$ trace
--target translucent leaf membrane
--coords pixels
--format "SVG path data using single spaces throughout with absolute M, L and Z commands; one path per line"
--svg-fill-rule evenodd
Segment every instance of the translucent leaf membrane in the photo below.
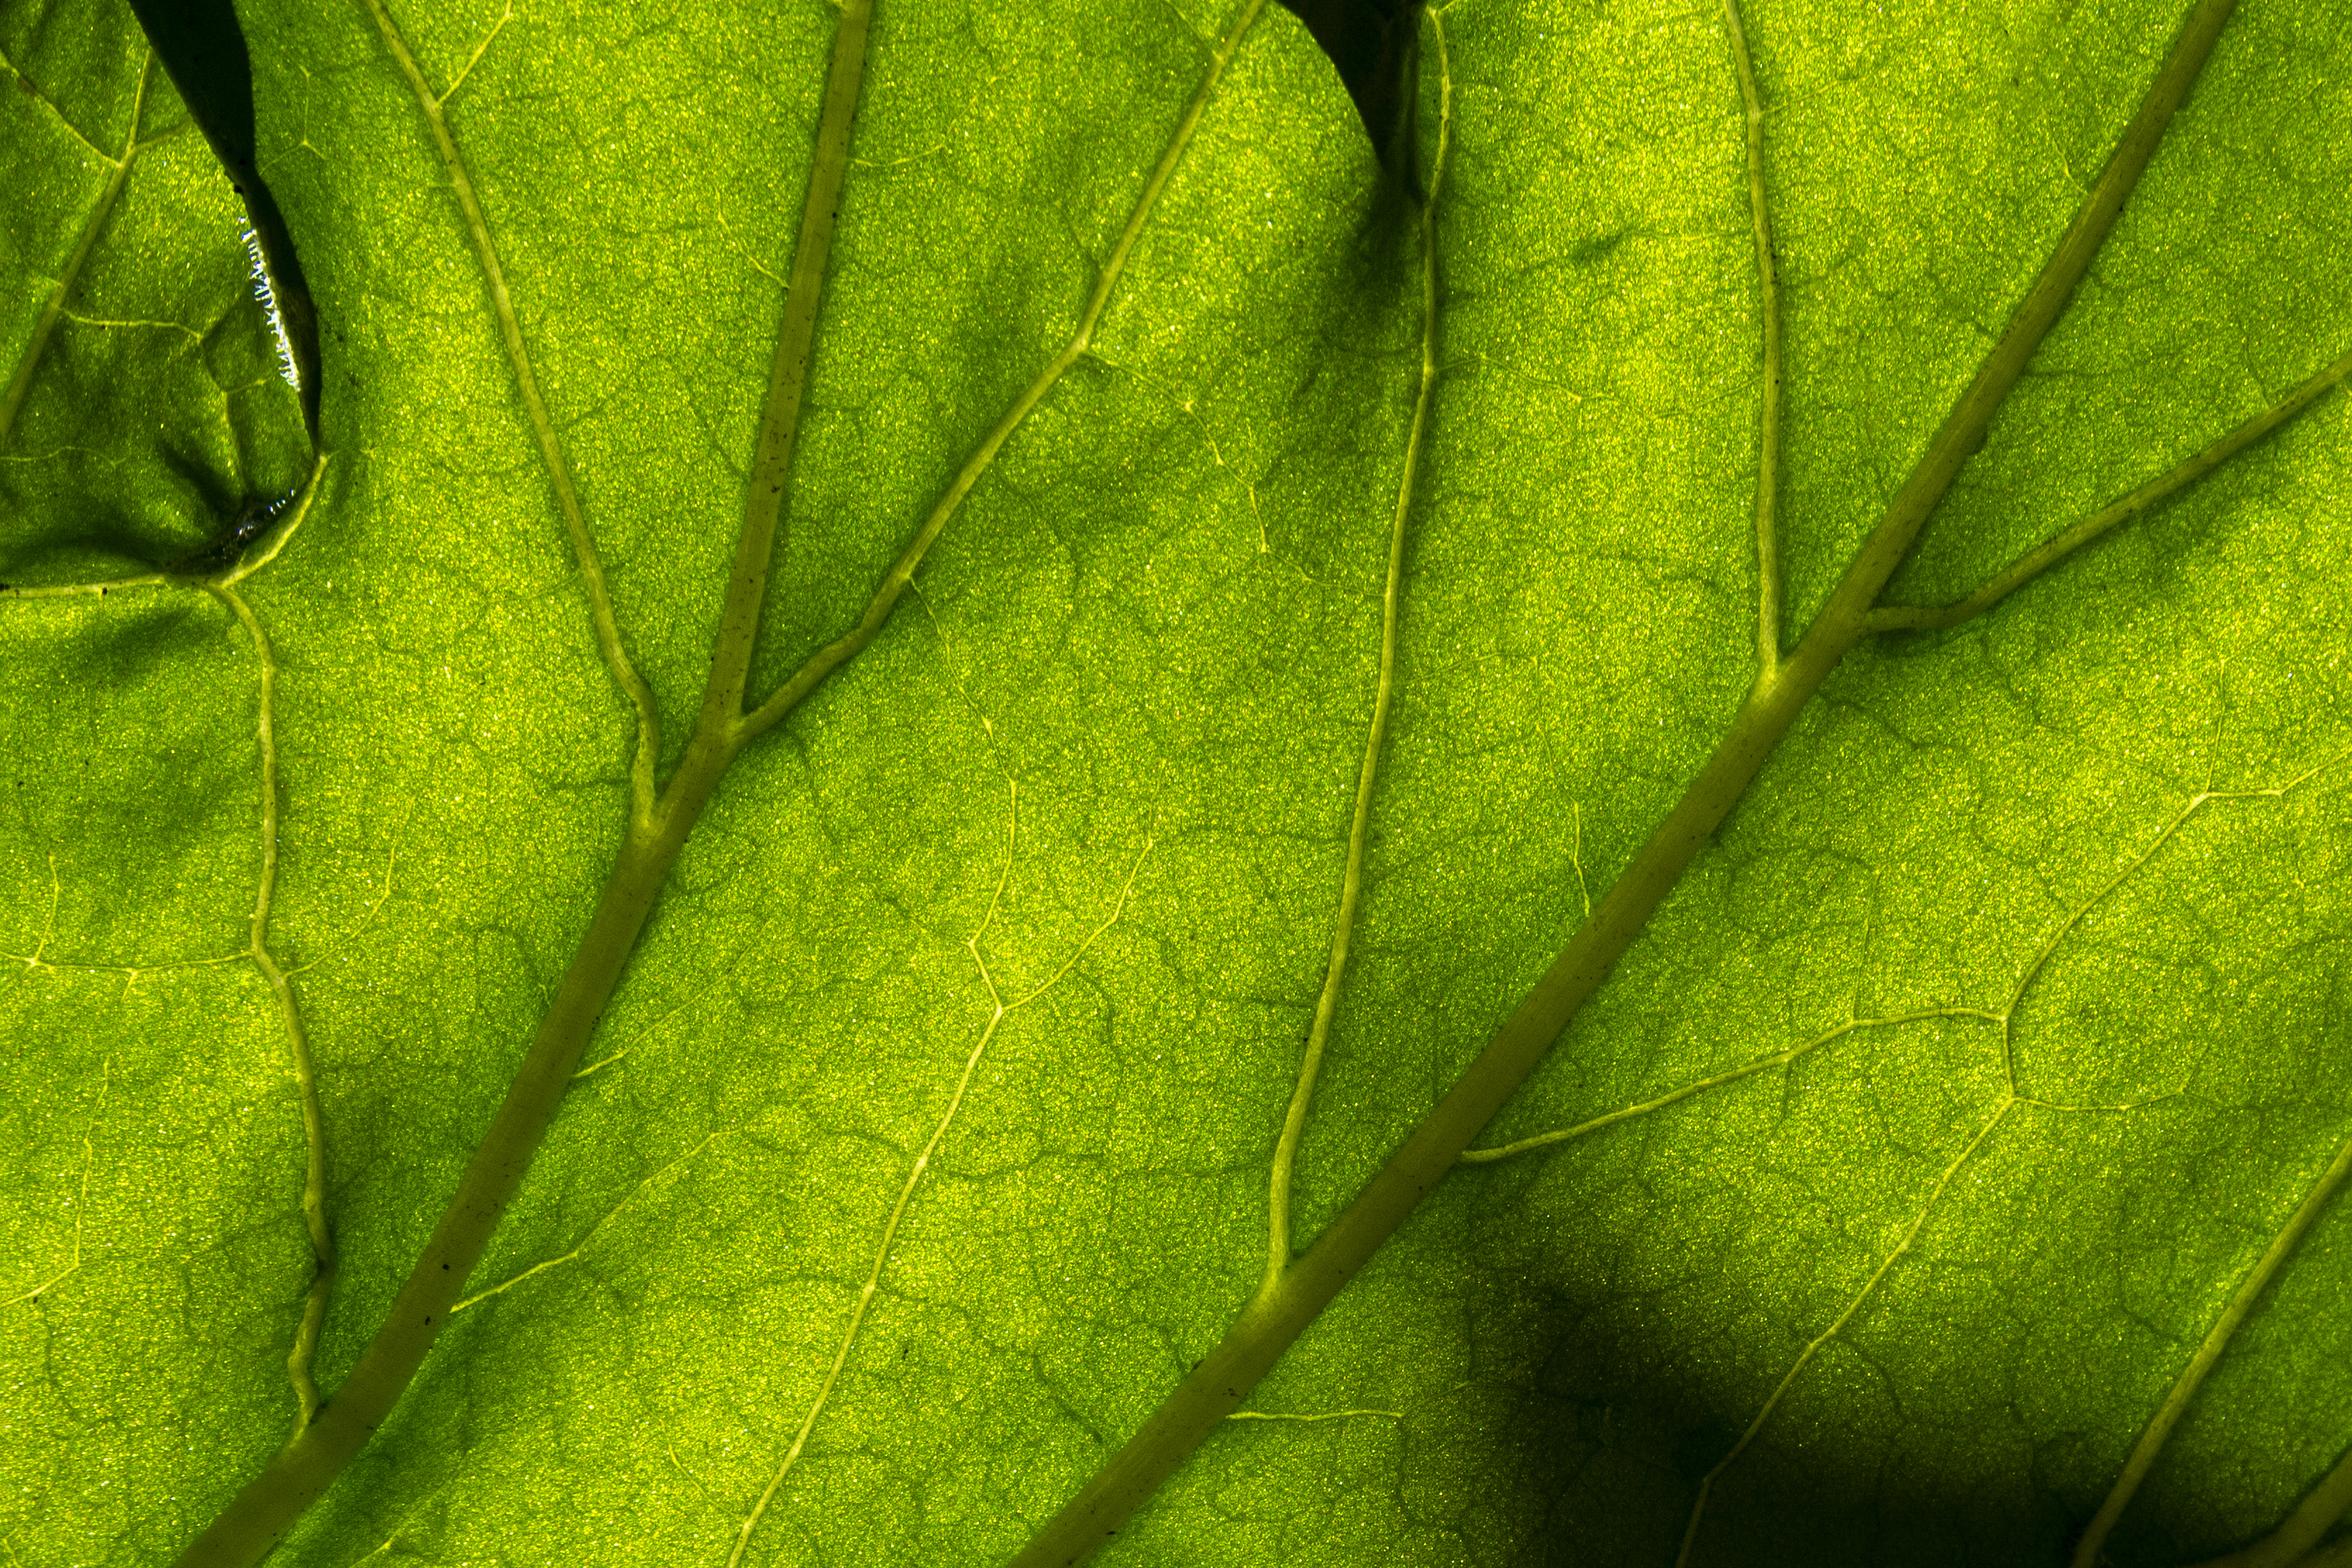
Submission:
M 1421 167 L 1448 137 L 1435 202 L 1433 318 L 1420 210 L 1384 181 L 1352 104 L 1302 27 L 1242 6 L 878 5 L 752 691 L 846 630 L 963 471 L 973 477 L 881 632 L 727 774 L 591 1043 L 582 1073 L 465 1300 L 394 1414 L 273 1562 L 1002 1563 L 1133 1432 L 1234 1321 L 1267 1268 L 1269 1182 L 1318 999 L 1352 844 L 1362 852 L 1349 949 L 1289 1183 L 1289 1223 L 1306 1247 L 1419 1121 L 1598 901 L 1713 748 L 1757 673 L 1759 378 L 1765 373 L 1741 77 L 1722 13 L 1457 2 L 1423 24 Z M 2344 1086 L 2348 430 L 2342 393 L 1965 625 L 1857 648 L 1809 710 L 1591 1005 L 1456 1172 L 1118 1536 L 1105 1563 L 2043 1563 L 2060 1560 L 2352 1128 Z M 318 1271 L 302 1202 L 319 1192 L 340 1263 L 314 1363 L 322 1393 L 349 1372 L 425 1240 L 576 944 L 626 824 L 635 717 L 601 652 L 561 497 L 568 485 L 664 719 L 666 768 L 699 700 L 793 250 L 835 9 L 247 6 L 263 162 L 325 325 L 327 467 L 298 531 L 232 593 L 182 586 L 0 602 L 11 804 L 0 814 L 0 1534 L 23 1563 L 169 1561 L 287 1436 L 300 1414 L 287 1372 Z M 1937 14 L 1758 3 L 1743 11 L 1776 252 L 1781 377 L 1778 526 L 1788 643 L 1816 613 L 2072 218 L 2181 25 L 2179 4 Z M 2246 0 L 2066 313 L 1932 521 L 1893 597 L 1962 599 L 2029 548 L 2178 464 L 2352 349 L 2352 37 L 2323 8 Z M 232 216 L 148 228 L 203 253 L 116 244 L 144 179 L 201 161 L 138 52 L 78 8 L 3 37 L 37 210 L 10 231 L 8 343 L 31 340 L 126 146 L 140 150 L 0 458 L 0 541 L 51 585 L 139 571 L 226 522 L 229 493 L 268 467 L 219 411 L 270 392 Z M 2123 1568 L 2201 1562 L 2274 1530 L 2336 1464 L 2352 1426 L 2345 1219 L 2323 1206 L 2198 1384 L 2105 1547 Z M 1402 490 L 1391 705 L 1358 828 Z M 480 217 L 470 217 L 398 51 L 413 59 Z M 1410 486 L 1402 484 L 1425 358 L 1433 390 Z

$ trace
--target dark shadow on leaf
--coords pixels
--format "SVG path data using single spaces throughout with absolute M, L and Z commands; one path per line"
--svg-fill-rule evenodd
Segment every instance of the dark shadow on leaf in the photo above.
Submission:
M 319 325 L 313 300 L 283 216 L 257 168 L 251 72 L 247 44 L 230 0 L 131 0 L 132 9 L 182 99 L 245 204 L 270 292 L 284 324 L 305 425 L 314 452 L 319 439 L 320 359 Z
M 1421 189 L 1416 163 L 1417 63 L 1422 0 L 1280 0 L 1286 8 L 1297 15 L 1336 68 L 1351 99 L 1383 168 L 1406 191 L 1417 195 Z
M 1732 1448 L 1757 1412 L 1694 1385 L 1689 1367 L 1710 1361 L 1710 1347 L 1670 1339 L 1672 1289 L 1648 1294 L 1637 1279 L 1606 1300 L 1544 1272 L 1545 1242 L 1480 1237 L 1479 1213 L 1526 1218 L 1522 1198 L 1504 1198 L 1495 1183 L 1532 1183 L 1533 1169 L 1517 1178 L 1480 1172 L 1490 1190 L 1459 1210 L 1474 1357 L 1469 1385 L 1495 1394 L 1463 1405 L 1479 1413 L 1459 1435 L 1483 1483 L 1484 1530 L 1515 1543 L 1502 1560 L 1525 1568 L 1664 1568 L 1675 1563 L 1702 1479 Z M 1793 1397 L 1714 1482 L 1690 1563 L 1698 1568 L 2059 1568 L 2101 1499 L 2136 1430 L 2057 1436 L 2029 1453 L 2015 1431 L 1964 1433 L 1908 1417 L 1891 1396 L 1850 1422 L 1807 1419 L 1806 1402 Z M 2140 1493 L 2108 1546 L 2116 1568 L 2185 1568 L 2248 1542 L 2221 1535 L 2189 1496 L 2156 1485 Z M 1780 1341 L 1775 1378 L 1805 1342 L 1793 1334 Z M 1851 1354 L 1828 1372 L 1851 1371 L 1866 1361 Z

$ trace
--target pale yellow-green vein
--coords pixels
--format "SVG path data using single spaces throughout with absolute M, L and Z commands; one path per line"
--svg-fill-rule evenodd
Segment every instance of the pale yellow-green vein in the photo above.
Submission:
M 1928 1008 L 1889 1016 L 1854 1019 L 1823 1032 L 1798 1045 L 1688 1083 L 1649 1100 L 1630 1104 L 1570 1127 L 1549 1131 L 1502 1145 L 1465 1150 L 1459 1158 L 1462 1163 L 1492 1163 L 1580 1138 L 1662 1110 L 1699 1094 L 1772 1068 L 1788 1067 L 1837 1040 L 1855 1032 L 1939 1018 L 1968 1017 L 1998 1023 L 1998 1016 L 1979 1009 L 1955 1006 Z
M 268 931 L 278 876 L 280 808 L 275 720 L 278 666 L 264 627 L 241 595 L 226 585 L 208 585 L 207 592 L 231 611 L 253 642 L 257 671 L 257 735 L 259 755 L 261 862 L 248 937 L 249 956 L 268 984 L 278 1006 L 301 1112 L 305 1143 L 305 1173 L 301 1207 L 315 1269 L 287 1367 L 298 1404 L 298 1428 L 310 1425 L 320 1403 L 312 1365 L 336 1271 L 336 1258 L 326 1212 L 326 1131 L 314 1061 L 289 979 L 268 948 Z
M 1094 331 L 1161 195 L 1190 143 L 1219 79 L 1267 0 L 1249 0 L 1212 54 L 1210 63 L 1105 261 L 1071 339 L 1014 401 L 961 468 L 912 540 L 888 570 L 855 627 L 818 650 L 771 696 L 741 721 L 741 732 L 747 739 L 775 724 L 839 666 L 856 654 L 877 636 L 933 544 L 1003 446 L 1064 374 L 1091 351 Z
M 2200 1564 L 2196 1568 L 2352 1568 L 2352 1535 L 2341 1536 L 2323 1546 L 2318 1542 L 2352 1511 L 2352 1448 L 2347 1449 L 2322 1480 L 2306 1495 L 2276 1531 L 2244 1548 Z
M 628 1193 L 611 1205 L 588 1228 L 575 1246 L 561 1255 L 544 1259 L 489 1287 L 459 1300 L 449 1308 L 449 1315 L 453 1317 L 488 1300 L 508 1292 L 537 1276 L 576 1260 L 600 1231 L 656 1185 L 698 1156 L 719 1134 L 707 1133 L 693 1145 L 641 1179 Z
M 2107 1539 L 2196 1395 L 2265 1291 L 2281 1273 L 2294 1249 L 2352 1173 L 2352 1136 L 2347 1134 L 2293 1213 L 2282 1224 L 2172 1384 L 2136 1443 L 2121 1472 L 2081 1538 L 2073 1559 L 2074 1568 L 2098 1568 Z M 2320 1502 L 2307 1506 L 2265 1548 L 2268 1557 L 2246 1559 L 2287 1565 L 2315 1543 L 2352 1498 L 2352 1457 L 2338 1468 L 2340 1494 L 2331 1498 L 2326 1484 L 2312 1495 Z
M 2264 410 L 2178 465 L 2022 554 L 1969 597 L 1944 606 L 1884 605 L 1872 611 L 1867 621 L 1872 631 L 1944 629 L 1968 621 L 2123 523 L 2142 515 L 2210 475 L 2232 458 L 2258 443 L 2315 405 L 2327 392 L 2352 378 L 2352 353 L 2348 353 L 2303 382 Z
M 776 541 L 782 525 L 826 273 L 845 179 L 869 40 L 871 0 L 845 0 L 838 18 L 813 156 L 752 463 L 697 731 L 738 746 L 757 729 L 745 721 L 744 700 Z
M 1763 165 L 1765 111 L 1737 0 L 1724 0 L 1724 12 L 1743 109 L 1746 169 L 1758 268 L 1762 350 L 1759 416 L 1759 454 L 1754 510 L 1754 542 L 1758 565 L 1758 647 L 1760 674 L 1769 677 L 1780 658 L 1781 586 L 1777 532 L 1777 501 L 1782 352 L 1778 295 L 1777 259 L 1765 187 Z
M 311 471 L 293 501 L 280 517 L 261 537 L 253 542 L 227 571 L 213 581 L 220 587 L 235 587 L 276 561 L 301 528 L 314 504 L 331 458 L 323 451 L 316 456 Z
M 138 135 L 142 112 L 153 62 L 152 51 L 142 58 L 124 144 L 119 157 L 106 157 L 112 168 L 44 305 L 5 391 L 0 393 L 0 444 L 5 444 L 26 399 L 39 363 L 63 313 L 65 301 L 79 279 L 123 191 L 141 144 Z
M 145 573 L 114 580 L 68 584 L 30 586 L 12 584 L 0 588 L 0 597 L 14 599 L 33 599 L 106 596 L 113 593 L 135 589 L 172 585 L 174 580 L 162 573 Z
M 1993 1025 L 1999 1030 L 2005 1080 L 2015 1098 L 2053 1110 L 2135 1110 L 2143 1100 L 2126 1107 L 2074 1106 L 2027 1097 L 2017 1088 L 2013 1040 L 2016 1018 L 2028 994 L 2067 936 L 2133 875 L 2144 868 L 2191 818 L 2211 804 L 2240 800 L 2280 798 L 2296 790 L 2341 757 L 2313 764 L 2278 785 L 2219 791 L 2209 784 L 2189 798 L 2142 847 L 2066 913 L 2022 963 L 1999 1007 L 1940 1006 L 1880 1017 L 1853 1019 L 1794 1046 L 1687 1083 L 1650 1100 L 1626 1105 L 1585 1121 L 1496 1146 L 1465 1150 L 1458 1158 L 1464 1163 L 1491 1163 L 1578 1139 L 1668 1107 L 1703 1092 L 1774 1068 L 1785 1067 L 1855 1031 L 1942 1018 L 1976 1018 Z
M 503 29 L 513 19 L 513 5 L 509 0 L 499 16 L 479 40 L 464 66 L 453 77 L 448 86 L 438 96 L 437 100 L 444 106 L 461 90 L 464 83 L 487 53 Z
M 603 564 L 575 489 L 569 459 L 544 398 L 522 331 L 491 228 L 468 169 L 449 129 L 441 96 L 432 91 L 398 27 L 380 0 L 365 0 L 379 32 L 419 107 L 460 210 L 463 229 L 483 273 L 488 301 L 567 533 L 588 602 L 599 650 L 612 678 L 635 710 L 638 737 L 631 770 L 633 820 L 649 819 L 656 797 L 656 767 L 659 751 L 659 721 L 652 691 L 629 658 L 613 607 Z
M 97 1103 L 86 1126 L 82 1142 L 82 1169 L 78 1198 L 71 1206 L 73 1220 L 71 1255 L 64 1266 L 15 1294 L 0 1300 L 0 1309 L 38 1300 L 42 1295 L 81 1268 L 84 1248 L 84 1217 L 89 1212 L 89 1182 L 94 1160 L 94 1132 L 99 1113 L 110 1085 L 111 1058 L 102 1058 L 100 1085 Z
M 1415 1210 L 1549 1048 L 1643 930 L 1842 659 L 1869 630 L 1865 618 L 2062 310 L 2205 64 L 2231 9 L 2230 0 L 2199 0 L 2095 184 L 2032 285 L 1806 632 L 1770 674 L 1760 675 L 1676 804 L 1660 821 L 1581 927 L 1401 1146 L 1284 1271 L 1276 1289 L 1256 1291 L 1221 1339 L 1030 1539 L 1013 1568 L 1068 1568 L 1118 1535 L 1135 1509 L 1196 1449 Z
M 2007 1096 L 1944 1169 L 1915 1212 L 1902 1237 L 1831 1323 L 1805 1345 L 1730 1449 L 1700 1479 L 1675 1562 L 1675 1568 L 1687 1568 L 1714 1482 L 1750 1447 L 1785 1395 L 1812 1360 L 1840 1334 L 1899 1260 L 1908 1253 L 1955 1177 L 2020 1101 L 2015 1096 Z
M 1017 847 L 1017 784 L 1009 786 L 1006 847 L 997 882 L 982 920 L 965 945 L 991 1001 L 991 1014 L 971 1048 L 945 1107 L 919 1152 L 909 1166 L 884 1225 L 834 1355 L 810 1406 L 765 1489 L 739 1530 L 727 1568 L 738 1568 L 758 1526 L 784 1479 L 803 1454 L 816 1424 L 839 1383 L 881 1282 L 892 1247 L 917 1191 L 966 1099 L 979 1067 L 1006 1018 L 1055 986 L 1121 917 L 1152 840 L 1148 835 L 1115 899 L 1109 913 L 1047 977 L 1011 1002 L 1004 1000 L 980 945 L 1000 909 Z
M 2073 1106 L 2027 1097 L 2018 1086 L 2013 1045 L 2014 1019 L 2026 995 L 2064 938 L 2178 835 L 2182 826 L 2208 805 L 2221 801 L 2282 797 L 2318 773 L 2326 763 L 2312 766 L 2276 787 L 2229 791 L 2201 790 L 2168 819 L 2144 847 L 2076 905 L 2024 963 L 2000 1012 L 1964 1008 L 1932 1009 L 1911 1017 L 1976 1016 L 1998 1024 L 2005 1088 L 1988 1121 L 1944 1172 L 1902 1238 L 1828 1328 L 1803 1349 L 1731 1449 L 1701 1479 L 1677 1560 L 1677 1568 L 1689 1561 L 1713 1482 L 1748 1448 L 1802 1370 L 1839 1331 L 1908 1249 L 1953 1177 L 2000 1121 L 2020 1106 L 2065 1112 L 2129 1110 L 2171 1097 L 2164 1094 L 2122 1105 Z M 2091 1535 L 2103 1541 L 2206 1374 L 2270 1277 L 2352 1167 L 2352 1139 L 2347 1140 L 2305 1204 L 2274 1237 L 2271 1248 L 2214 1329 L 2148 1428 L 2104 1507 L 2074 1568 L 2091 1568 L 2098 1561 Z M 1770 1063 L 1769 1059 L 1663 1098 L 1663 1104 Z M 1518 1145 L 1524 1147 L 1572 1136 L 1591 1129 L 1583 1126 Z M 1595 1126 L 1653 1108 L 1645 1105 L 1600 1120 Z M 1856 1026 L 1848 1026 L 1800 1048 L 1807 1050 Z
M 1427 192 L 1420 209 L 1422 322 L 1418 388 L 1390 521 L 1374 698 L 1356 784 L 1339 901 L 1325 973 L 1270 1168 L 1266 1261 L 1259 1292 L 1274 1290 L 1292 1258 L 1293 1184 L 1297 1158 L 1345 977 L 1361 891 L 1362 872 L 1376 783 L 1395 685 L 1396 653 L 1402 593 L 1407 533 L 1439 370 L 1439 288 L 1435 222 L 1452 130 L 1452 82 L 1441 13 L 1432 10 L 1423 19 L 1432 35 L 1439 83 L 1437 145 Z
M 0 598 L 28 599 L 100 597 L 125 591 L 155 587 L 235 587 L 250 578 L 278 557 L 302 526 L 315 500 L 331 457 L 321 452 L 315 457 L 312 468 L 293 500 L 262 535 L 251 542 L 236 561 L 216 574 L 206 576 L 186 574 L 174 570 L 152 571 L 115 579 L 60 584 L 0 586 Z
M 236 954 L 141 966 L 59 963 L 35 955 L 24 960 L 30 966 L 123 973 L 133 979 L 143 973 L 250 960 L 268 984 L 278 1012 L 303 1121 L 305 1144 L 305 1176 L 301 1207 L 314 1261 L 312 1279 L 287 1365 L 298 1408 L 297 1430 L 309 1425 L 320 1405 L 312 1364 L 334 1279 L 335 1255 L 326 1215 L 325 1125 L 312 1057 L 289 973 L 268 947 L 268 921 L 277 887 L 280 833 L 278 757 L 275 730 L 278 666 L 266 629 L 234 586 L 282 550 L 308 509 L 327 458 L 318 456 L 299 503 L 273 530 L 266 552 L 215 578 L 192 580 L 232 615 L 252 640 L 256 660 L 260 860 L 246 950 Z M 193 582 L 166 573 L 110 582 L 21 590 L 15 597 L 100 596 L 122 587 L 189 586 Z
M 2016 1080 L 2013 1044 L 2014 1020 L 2025 994 L 2067 934 L 2075 929 L 2122 884 L 2143 867 L 2195 816 L 2210 804 L 2244 799 L 2280 798 L 2298 788 L 2330 764 L 2325 762 L 2314 764 L 2280 785 L 2221 791 L 2208 786 L 2190 796 L 2138 853 L 2126 859 L 2105 881 L 2084 899 L 2053 931 L 2021 971 L 2003 1005 L 1995 1016 L 2002 1026 L 2004 1065 L 2013 1089 Z

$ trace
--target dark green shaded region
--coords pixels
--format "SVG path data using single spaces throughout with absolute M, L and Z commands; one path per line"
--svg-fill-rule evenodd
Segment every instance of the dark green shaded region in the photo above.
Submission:
M 316 309 L 282 213 L 257 169 L 250 62 L 246 42 L 230 0 L 129 0 L 131 6 L 164 68 L 246 205 L 268 286 L 283 322 L 305 425 L 314 453 L 319 443 L 320 355 Z
M 1418 46 L 1422 0 L 1280 0 L 1299 19 L 1337 69 L 1358 110 L 1382 166 L 1409 191 L 1421 193 L 1415 163 Z

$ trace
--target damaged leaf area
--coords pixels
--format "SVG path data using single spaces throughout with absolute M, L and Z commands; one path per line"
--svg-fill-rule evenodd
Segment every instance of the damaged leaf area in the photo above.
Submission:
M 1816 3 L 1381 6 L 1385 145 L 1297 16 L 1267 1 L 550 8 L 532 0 L 245 5 L 260 161 L 318 307 L 315 449 L 226 182 L 126 9 L 55 0 L 0 14 L 0 1550 L 18 1564 L 708 1563 L 1916 1565 L 2342 1568 L 2352 1481 L 2352 854 L 2351 22 L 2289 0 L 1924 8 Z

